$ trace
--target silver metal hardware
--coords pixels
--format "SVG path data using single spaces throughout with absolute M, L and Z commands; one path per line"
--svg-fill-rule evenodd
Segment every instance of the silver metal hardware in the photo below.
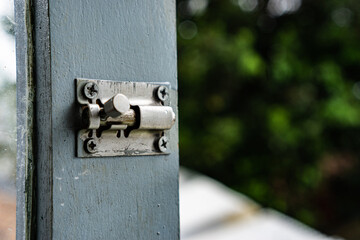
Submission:
M 158 147 L 161 152 L 166 152 L 168 143 L 169 143 L 168 139 L 164 136 L 159 139 L 157 145 L 158 143 Z
M 169 154 L 171 150 L 171 142 L 169 131 L 175 123 L 175 113 L 170 105 L 170 97 L 169 84 L 163 83 L 123 82 L 100 80 L 80 79 L 76 79 L 77 87 L 77 101 L 81 105 L 82 129 L 78 132 L 77 143 L 77 157 L 127 156 L 138 155 L 148 155 Z
M 100 111 L 100 106 L 96 104 L 87 104 L 87 105 L 83 110 L 82 115 L 82 119 L 83 125 L 85 128 L 92 129 L 98 129 L 100 126 L 100 115 L 99 117 Z
M 168 99 L 169 91 L 167 87 L 165 86 L 161 86 L 159 87 L 158 87 L 157 91 L 157 95 L 160 100 L 162 101 L 166 101 Z
M 104 110 L 106 114 L 107 115 L 114 118 L 126 113 L 126 112 L 130 110 L 130 104 L 128 99 L 125 95 L 121 94 L 117 94 L 109 100 L 104 104 Z
M 83 88 L 84 93 L 87 98 L 89 99 L 93 99 L 98 95 L 99 89 L 97 85 L 93 82 L 88 82 Z
M 85 142 L 85 145 L 84 146 L 86 151 L 90 153 L 95 153 L 97 150 L 97 144 L 96 140 L 89 138 L 91 139 L 87 139 Z
M 139 106 L 139 129 L 144 129 L 163 130 L 167 130 L 171 128 L 175 122 L 175 114 L 172 109 L 171 107 L 165 106 Z

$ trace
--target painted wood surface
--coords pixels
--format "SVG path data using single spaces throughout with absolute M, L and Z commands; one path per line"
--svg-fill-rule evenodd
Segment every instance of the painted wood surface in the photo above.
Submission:
M 26 0 L 15 0 L 15 19 L 16 23 L 15 28 L 16 45 L 17 89 L 17 161 L 16 186 L 17 190 L 16 211 L 16 235 L 18 240 L 30 239 L 32 235 L 33 221 L 33 200 L 34 186 L 33 182 L 34 170 L 34 144 L 33 140 L 34 118 L 34 90 L 33 67 L 33 46 L 31 26 L 32 24 L 30 15 L 30 1 Z
M 38 85 L 36 106 L 37 176 L 37 239 L 179 239 L 178 200 L 178 143 L 177 125 L 171 129 L 171 138 L 176 139 L 172 147 L 173 151 L 170 155 L 160 156 L 134 157 L 76 158 L 76 133 L 79 128 L 80 119 L 75 97 L 75 78 L 102 79 L 120 81 L 171 82 L 172 106 L 176 109 L 177 76 L 176 55 L 175 0 L 110 0 L 106 1 L 92 0 L 38 0 L 34 1 L 36 80 Z
M 51 64 L 51 57 L 49 20 L 49 9 L 48 0 L 38 0 L 32 2 L 32 13 L 34 48 L 34 61 L 35 69 L 34 73 L 36 84 L 36 119 L 35 123 L 36 153 L 36 164 L 35 162 L 36 176 L 35 192 L 36 200 L 35 202 L 36 208 L 35 218 L 37 231 L 34 231 L 36 235 L 35 239 L 52 239 L 53 219 L 53 148 L 52 137 L 54 133 L 52 129 L 52 93 Z

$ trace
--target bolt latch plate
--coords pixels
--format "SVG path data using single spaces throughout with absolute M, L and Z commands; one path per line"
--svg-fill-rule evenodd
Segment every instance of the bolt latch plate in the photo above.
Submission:
M 80 114 L 82 118 L 82 126 L 77 135 L 77 157 L 84 157 L 126 156 L 170 154 L 172 148 L 171 136 L 170 132 L 175 122 L 175 113 L 171 104 L 171 89 L 169 83 L 156 83 L 116 81 L 85 79 L 76 78 L 77 100 L 80 105 Z

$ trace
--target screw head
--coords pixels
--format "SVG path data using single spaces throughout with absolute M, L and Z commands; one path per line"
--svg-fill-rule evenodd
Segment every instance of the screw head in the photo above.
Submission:
M 165 136 L 161 136 L 163 137 L 159 138 L 158 143 L 158 147 L 161 152 L 166 152 L 168 147 L 169 142 L 167 138 Z
M 86 139 L 85 146 L 85 150 L 89 153 L 95 153 L 97 150 L 98 145 L 96 140 L 92 138 L 91 138 L 87 140 Z
M 164 101 L 168 99 L 169 95 L 169 91 L 167 87 L 165 86 L 160 86 L 159 88 L 158 86 L 157 93 L 157 97 L 162 101 Z
M 89 99 L 95 99 L 93 98 L 97 97 L 98 93 L 99 93 L 99 89 L 96 83 L 92 82 L 88 82 L 84 87 L 83 91 L 85 96 Z

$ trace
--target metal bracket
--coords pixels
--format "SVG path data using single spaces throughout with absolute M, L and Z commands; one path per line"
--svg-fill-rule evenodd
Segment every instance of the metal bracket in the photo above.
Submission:
M 175 122 L 175 114 L 170 105 L 169 89 L 170 87 L 169 83 L 122 82 L 115 81 L 84 79 L 76 79 L 77 101 L 81 105 L 80 112 L 82 119 L 82 129 L 78 132 L 77 139 L 77 157 L 86 157 L 121 156 L 152 155 L 169 154 L 171 150 L 170 147 L 170 135 L 168 132 Z

